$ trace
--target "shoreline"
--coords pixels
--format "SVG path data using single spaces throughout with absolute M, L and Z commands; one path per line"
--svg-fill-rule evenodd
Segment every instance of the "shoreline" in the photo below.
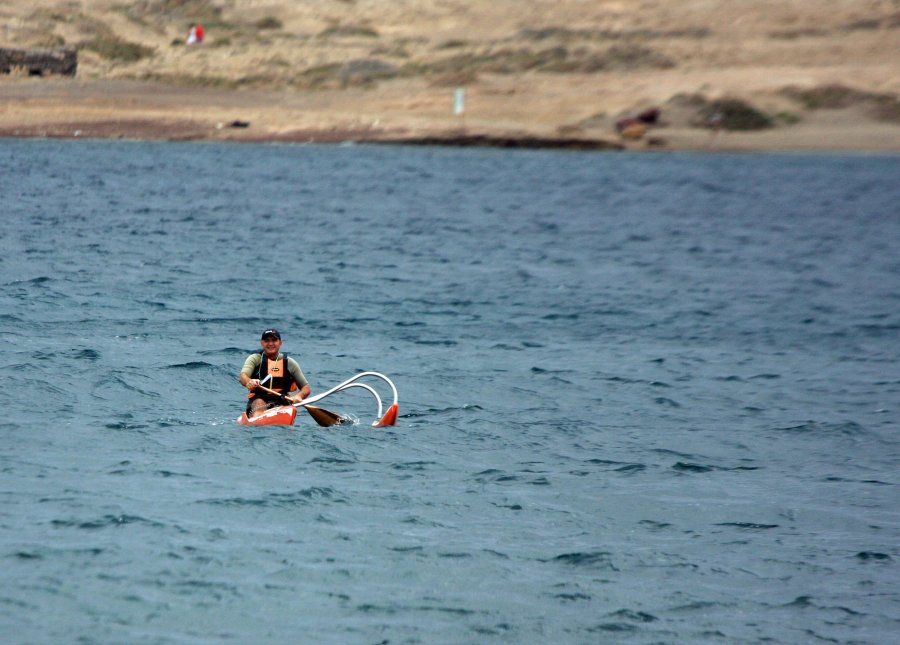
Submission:
M 648 154 L 673 153 L 718 154 L 831 154 L 900 156 L 900 146 L 894 144 L 865 146 L 828 144 L 811 145 L 806 140 L 792 145 L 790 141 L 770 142 L 770 138 L 755 140 L 754 135 L 719 135 L 714 141 L 709 134 L 694 135 L 695 144 L 667 145 L 630 145 L 605 139 L 544 137 L 526 134 L 458 134 L 437 132 L 415 136 L 393 136 L 389 134 L 333 128 L 297 131 L 279 134 L 253 134 L 231 135 L 163 121 L 134 123 L 119 120 L 108 122 L 91 122 L 0 127 L 0 140 L 21 139 L 44 140 L 110 140 L 185 143 L 278 144 L 289 145 L 354 145 L 464 147 L 527 150 L 563 150 L 587 152 L 618 152 Z M 823 131 L 822 140 L 828 139 Z
M 274 90 L 229 90 L 178 86 L 130 80 L 30 79 L 0 79 L 0 138 L 125 139 L 156 141 L 217 141 L 239 143 L 426 145 L 493 148 L 649 152 L 763 152 L 900 153 L 900 124 L 877 121 L 852 108 L 805 113 L 798 123 L 757 131 L 712 130 L 667 122 L 668 110 L 663 107 L 661 124 L 649 128 L 645 137 L 635 141 L 618 136 L 608 119 L 598 126 L 579 128 L 565 125 L 574 120 L 562 106 L 548 118 L 537 104 L 532 114 L 510 114 L 508 102 L 493 100 L 490 92 L 473 92 L 475 108 L 461 117 L 452 114 L 447 103 L 448 89 L 394 84 L 372 89 L 291 92 Z

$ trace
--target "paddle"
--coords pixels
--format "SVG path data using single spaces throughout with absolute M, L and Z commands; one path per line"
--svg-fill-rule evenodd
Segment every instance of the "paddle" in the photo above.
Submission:
M 281 401 L 288 405 L 298 405 L 304 408 L 316 422 L 319 426 L 326 427 L 341 424 L 345 419 L 341 415 L 323 408 L 303 404 L 302 402 L 296 403 L 280 393 L 261 385 L 256 387 L 265 392 L 279 397 Z

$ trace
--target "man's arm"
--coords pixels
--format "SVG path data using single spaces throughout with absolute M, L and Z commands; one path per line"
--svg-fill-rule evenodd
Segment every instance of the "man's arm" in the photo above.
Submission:
M 298 393 L 291 398 L 296 402 L 298 402 L 308 397 L 311 393 L 311 388 L 298 363 L 293 358 L 289 357 L 288 360 L 288 369 L 290 372 L 293 379 L 300 388 Z
M 251 378 L 253 373 L 254 373 L 261 362 L 261 355 L 257 354 L 252 354 L 246 359 L 239 376 L 239 382 L 245 387 L 252 390 L 259 385 L 259 381 Z

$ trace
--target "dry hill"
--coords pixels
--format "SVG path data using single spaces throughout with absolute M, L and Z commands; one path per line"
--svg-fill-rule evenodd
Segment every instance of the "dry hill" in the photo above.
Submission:
M 900 149 L 900 0 L 469 0 L 52 0 L 45 2 L 6 0 L 0 8 L 0 47 L 77 47 L 80 60 L 75 80 L 27 77 L 21 69 L 0 78 L 0 133 L 14 134 L 315 139 L 379 139 L 457 134 L 620 141 L 634 146 L 772 148 Z M 621 137 L 615 122 L 655 107 L 661 109 L 659 120 L 647 119 Z M 200 45 L 185 45 L 189 26 L 197 21 L 206 27 L 206 40 Z M 452 94 L 457 86 L 466 89 L 465 113 L 459 117 L 452 112 Z M 714 138 L 709 127 L 718 120 L 723 132 Z

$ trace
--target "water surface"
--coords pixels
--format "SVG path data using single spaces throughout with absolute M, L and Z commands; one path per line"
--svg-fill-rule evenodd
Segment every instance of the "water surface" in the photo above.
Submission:
M 408 148 L 36 141 L 0 141 L 0 334 L 4 342 L 0 468 L 0 627 L 10 642 L 271 643 L 888 643 L 900 629 L 897 411 L 900 407 L 900 294 L 898 156 L 646 155 Z M 295 428 L 240 428 L 233 423 L 244 403 L 236 372 L 268 326 L 276 326 L 318 392 L 371 368 L 392 376 L 400 390 L 401 417 L 394 428 L 373 430 L 374 400 L 361 390 L 329 398 L 327 407 L 358 416 L 356 425 L 321 429 L 302 413 Z

